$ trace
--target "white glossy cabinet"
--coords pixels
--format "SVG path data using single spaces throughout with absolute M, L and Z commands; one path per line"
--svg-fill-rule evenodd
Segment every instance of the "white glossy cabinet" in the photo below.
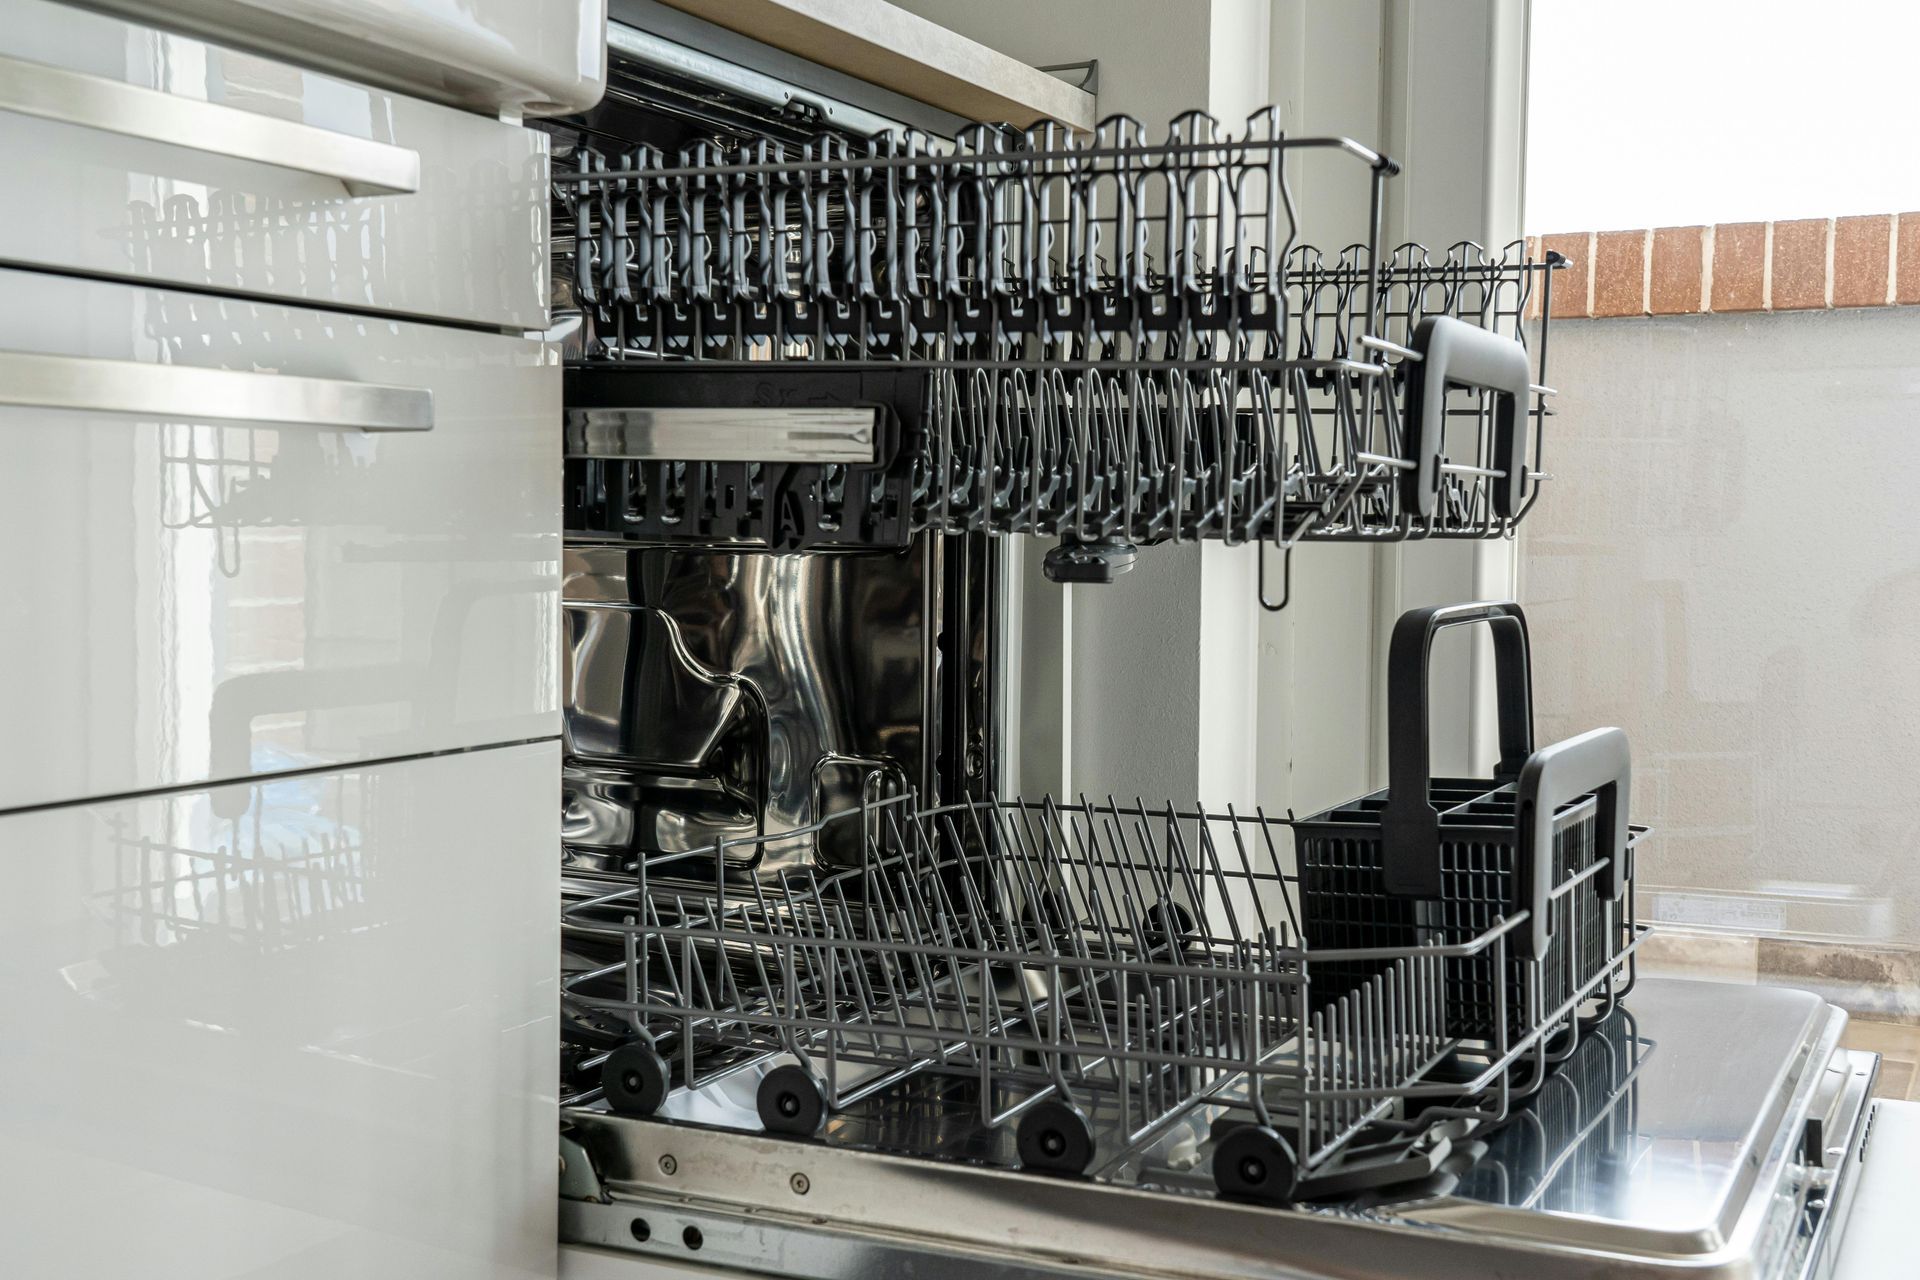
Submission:
M 267 0 L 87 0 L 98 7 L 114 9 L 336 71 L 356 80 L 385 84 L 429 99 L 493 113 L 558 114 L 584 110 L 598 101 L 604 89 L 606 0 Z
M 559 370 L 552 348 L 526 339 L 51 275 L 0 270 L 0 452 L 8 485 L 0 522 L 7 567 L 0 608 L 0 809 L 184 786 L 558 734 Z
M 130 800 L 52 808 L 0 817 L 0 1004 L 7 1022 L 0 1044 L 0 1276 L 206 1280 L 245 1277 L 444 1280 L 551 1275 L 555 1267 L 559 748 L 549 742 Z
M 0 261 L 343 307 L 528 330 L 544 329 L 547 315 L 548 154 L 543 133 L 353 84 L 290 65 L 42 0 L 8 0 L 0 27 Z

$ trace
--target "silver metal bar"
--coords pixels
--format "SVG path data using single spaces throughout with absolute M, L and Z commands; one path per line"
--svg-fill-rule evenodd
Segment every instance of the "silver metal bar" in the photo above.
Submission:
M 1350 139 L 1329 137 L 1244 139 L 1197 143 L 1168 142 L 1150 147 L 1092 146 L 1003 153 L 956 153 L 957 159 L 1011 160 L 1027 166 L 1057 162 L 1079 163 L 1112 159 L 1148 159 L 1164 162 L 1196 157 L 1229 156 L 1244 165 L 1248 156 L 1279 154 L 1298 149 L 1333 149 L 1350 155 L 1372 166 L 1398 173 L 1398 163 Z M 846 159 L 798 159 L 763 162 L 674 166 L 658 170 L 628 168 L 556 173 L 552 179 L 555 185 L 586 186 L 636 178 L 687 178 L 844 171 L 851 166 L 864 171 L 924 167 L 930 158 L 923 154 L 889 155 L 863 155 L 851 165 Z
M 566 453 L 569 458 L 754 462 L 872 463 L 876 457 L 879 408 L 869 407 L 831 408 L 756 408 L 687 407 L 683 408 L 596 408 L 568 410 L 566 417 Z
M 1424 355 L 1415 349 L 1371 335 L 1362 335 L 1360 341 L 1362 345 L 1385 354 L 1391 355 L 1400 359 L 1418 362 L 1424 360 Z
M 434 424 L 432 392 L 425 388 L 356 382 L 346 380 L 169 365 L 101 358 L 0 351 L 0 405 L 123 414 L 146 418 L 194 421 L 235 421 L 274 425 L 353 429 L 369 432 L 413 432 L 430 430 Z
M 0 56 L 0 109 L 337 180 L 354 196 L 412 194 L 420 189 L 420 156 L 415 150 L 210 102 L 201 101 L 46 64 Z
M 815 109 L 827 123 L 860 136 L 900 132 L 906 127 L 898 121 L 801 87 L 764 72 L 620 22 L 607 23 L 608 50 L 645 66 L 669 71 L 778 110 L 802 107 Z

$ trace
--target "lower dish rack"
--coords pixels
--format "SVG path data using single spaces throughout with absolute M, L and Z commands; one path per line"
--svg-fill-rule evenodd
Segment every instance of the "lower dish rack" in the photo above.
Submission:
M 1278 1203 L 1431 1179 L 1540 1080 L 1551 1041 L 1559 1058 L 1594 998 L 1623 988 L 1636 934 L 1628 911 L 1596 942 L 1605 959 L 1554 1007 L 1458 1026 L 1458 967 L 1504 974 L 1525 963 L 1526 910 L 1499 916 L 1469 937 L 1339 949 L 1307 945 L 1289 818 L 1115 802 L 983 799 L 929 807 L 905 794 L 871 801 L 778 840 L 828 833 L 841 862 L 761 868 L 755 838 L 644 858 L 630 881 L 574 880 L 566 912 L 569 1099 L 635 1115 L 669 1114 L 673 1091 L 753 1088 L 760 1123 L 771 1133 L 910 1148 L 922 1155 L 995 1159 L 1047 1174 L 1166 1176 L 1228 1196 Z

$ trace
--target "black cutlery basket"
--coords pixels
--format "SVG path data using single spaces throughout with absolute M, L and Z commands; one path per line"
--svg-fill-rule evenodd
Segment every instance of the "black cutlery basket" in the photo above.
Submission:
M 1598 729 L 1537 750 L 1533 746 L 1529 636 L 1518 604 L 1492 601 L 1408 611 L 1395 626 L 1389 654 L 1389 787 L 1299 821 L 1296 834 L 1302 927 L 1310 951 L 1464 944 L 1524 910 L 1528 918 L 1510 934 L 1503 961 L 1489 948 L 1447 959 L 1444 995 L 1450 1035 L 1517 1048 L 1565 1023 L 1613 972 L 1627 934 L 1624 902 L 1631 880 L 1628 813 L 1630 765 L 1626 735 L 1617 728 Z M 1488 625 L 1494 642 L 1500 759 L 1491 779 L 1431 777 L 1428 713 L 1429 657 L 1433 640 L 1444 627 Z M 1331 1000 L 1371 978 L 1379 966 L 1367 958 L 1316 963 L 1314 1001 Z

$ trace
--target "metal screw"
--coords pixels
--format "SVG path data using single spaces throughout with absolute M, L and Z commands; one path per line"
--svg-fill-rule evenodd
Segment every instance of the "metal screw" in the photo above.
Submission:
M 790 1176 L 790 1186 L 793 1192 L 798 1195 L 806 1195 L 810 1189 L 810 1181 L 804 1173 L 796 1172 Z
M 677 1170 L 677 1162 L 674 1156 L 670 1154 L 659 1157 L 658 1166 L 663 1175 L 673 1176 Z

